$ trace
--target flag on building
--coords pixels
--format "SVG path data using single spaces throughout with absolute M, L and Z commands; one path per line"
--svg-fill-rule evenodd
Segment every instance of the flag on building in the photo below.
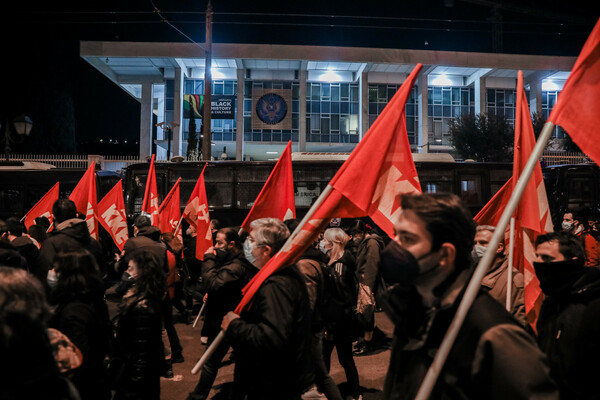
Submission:
M 420 193 L 421 189 L 411 152 L 406 127 L 406 103 L 422 65 L 417 65 L 354 150 L 331 181 L 329 185 L 310 210 L 311 214 L 305 224 L 299 227 L 300 231 L 264 266 L 243 290 L 244 297 L 236 309 L 238 314 L 246 307 L 264 280 L 279 269 L 291 264 L 301 255 L 328 224 L 331 218 L 338 217 L 354 218 L 370 216 L 377 225 L 389 235 L 393 237 L 393 227 L 400 210 L 398 195 L 405 193 Z
M 88 169 L 68 198 L 75 203 L 78 212 L 85 215 L 85 220 L 91 237 L 98 240 L 98 227 L 97 204 L 97 197 L 95 173 L 95 162 L 92 162 Z
M 162 233 L 170 232 L 179 237 L 180 232 L 181 209 L 180 208 L 180 184 L 181 178 L 179 178 L 162 202 L 159 209 L 159 228 Z M 176 232 L 176 230 L 180 231 Z
M 128 234 L 127 217 L 124 202 L 123 195 L 122 180 L 119 180 L 109 192 L 104 197 L 98 204 L 98 208 L 99 222 L 106 230 L 109 233 L 118 249 L 122 251 L 125 243 L 129 238 Z
M 54 204 L 59 198 L 59 181 L 26 213 L 23 222 L 28 230 L 31 226 L 35 224 L 35 218 L 40 217 L 45 217 L 49 219 L 50 223 L 52 223 L 52 208 Z
M 207 164 L 205 164 L 186 206 L 183 213 L 183 218 L 192 226 L 196 228 L 196 258 L 203 260 L 205 252 L 213 245 L 212 236 L 205 185 L 204 174 Z
M 248 232 L 250 223 L 255 220 L 260 218 L 269 217 L 277 218 L 283 220 L 296 218 L 295 202 L 291 152 L 291 141 L 289 141 L 282 154 L 268 178 L 255 201 L 248 215 L 240 227 L 244 230 Z
M 159 207 L 159 203 L 155 170 L 155 153 L 152 156 L 150 165 L 146 182 L 145 192 L 141 211 L 146 213 L 150 215 L 152 221 L 152 225 L 159 227 L 159 215 L 158 211 Z
M 569 76 L 551 112 L 548 120 L 564 129 L 583 152 L 587 154 L 596 164 L 600 165 L 600 142 L 596 133 L 600 124 L 600 18 L 583 47 Z

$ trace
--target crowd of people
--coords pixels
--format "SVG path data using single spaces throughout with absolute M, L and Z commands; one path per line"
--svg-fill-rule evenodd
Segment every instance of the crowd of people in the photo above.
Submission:
M 600 280 L 598 220 L 573 211 L 564 214 L 561 230 L 536 237 L 534 270 L 542 292 L 535 321 L 526 315 L 525 285 L 531 279 L 515 268 L 509 272 L 508 252 L 503 241 L 494 249 L 487 249 L 496 227 L 476 224 L 458 197 L 450 194 L 401 195 L 401 210 L 391 238 L 361 220 L 326 227 L 295 262 L 268 276 L 242 313 L 234 313 L 242 298 L 242 290 L 282 247 L 298 226 L 298 221 L 263 218 L 251 222 L 249 232 L 212 222 L 213 242 L 201 261 L 196 256 L 196 231 L 191 225 L 182 237 L 157 229 L 148 215 L 138 214 L 132 224 L 132 235 L 121 252 L 109 243 L 91 237 L 84 219 L 70 199 L 59 199 L 52 208 L 53 226 L 42 216 L 28 229 L 15 217 L 0 222 L 0 364 L 6 383 L 0 386 L 0 399 L 40 398 L 51 399 L 160 399 L 160 377 L 173 377 L 172 364 L 184 362 L 184 351 L 174 322 L 193 324 L 202 305 L 203 323 L 197 345 L 211 345 L 222 331 L 222 338 L 201 368 L 197 384 L 186 400 L 207 400 L 225 356 L 232 350 L 235 364 L 232 399 L 300 399 L 308 393 L 329 399 L 361 399 L 360 374 L 354 359 L 382 348 L 392 348 L 382 397 L 389 399 L 414 399 L 452 320 L 479 259 L 489 250 L 495 255 L 431 394 L 431 398 L 470 399 L 590 399 L 597 398 L 594 363 L 600 356 Z M 380 309 L 396 325 L 391 339 L 378 328 L 375 314 Z M 348 384 L 341 386 L 329 374 L 334 348 Z M 118 302 L 118 313 L 110 315 L 107 300 Z

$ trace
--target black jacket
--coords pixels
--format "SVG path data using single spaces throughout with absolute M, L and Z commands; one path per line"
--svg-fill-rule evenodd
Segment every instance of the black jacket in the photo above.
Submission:
M 137 236 L 129 238 L 123 247 L 124 255 L 120 260 L 116 267 L 120 272 L 124 272 L 127 268 L 129 257 L 132 253 L 139 250 L 152 253 L 160 260 L 163 262 L 163 268 L 165 273 L 168 273 L 167 247 L 161 240 L 161 233 L 158 227 L 152 226 L 147 226 L 139 229 Z
M 379 269 L 381 261 L 380 254 L 384 247 L 384 243 L 382 238 L 375 234 L 370 234 L 359 244 L 356 256 L 357 274 L 358 281 L 370 287 L 373 293 L 376 293 L 379 274 Z
M 548 355 L 552 376 L 558 384 L 561 394 L 561 399 L 600 399 L 596 382 L 598 369 L 597 364 L 600 357 L 600 270 L 592 267 L 584 267 L 579 278 L 573 283 L 571 287 L 563 292 L 548 296 L 543 302 L 537 324 L 539 346 Z
M 132 299 L 124 299 L 124 305 L 119 314 L 117 329 L 117 343 L 125 359 L 125 367 L 124 376 L 118 384 L 114 399 L 143 399 L 156 400 L 160 399 L 160 376 L 164 366 L 164 349 L 162 339 L 162 318 L 160 310 L 160 299 L 144 298 L 136 298 Z
M 331 315 L 324 321 L 328 332 L 340 337 L 352 337 L 354 333 L 354 323 L 355 323 L 354 308 L 357 302 L 357 292 L 356 263 L 354 257 L 349 251 L 345 250 L 342 257 L 330 264 L 325 266 L 325 303 L 323 306 L 328 308 L 327 314 Z
M 11 243 L 27 261 L 28 268 L 33 268 L 39 255 L 39 250 L 35 243 L 26 235 L 22 235 L 22 236 L 15 238 Z
M 0 240 L 0 266 L 6 266 L 28 270 L 31 268 L 28 265 L 26 258 L 22 256 L 16 247 L 11 243 L 6 240 Z
M 47 274 L 59 252 L 66 252 L 84 249 L 89 251 L 95 258 L 101 269 L 104 262 L 102 249 L 98 241 L 90 236 L 86 222 L 80 219 L 72 219 L 59 224 L 59 226 L 66 225 L 62 229 L 53 231 L 49 237 L 42 243 L 37 261 L 37 265 L 33 273 L 42 283 L 46 284 Z
M 232 321 L 226 332 L 226 338 L 234 349 L 236 356 L 235 374 L 236 378 L 235 386 L 247 394 L 250 399 L 278 399 L 297 398 L 311 383 L 310 345 L 311 341 L 310 311 L 306 289 L 303 279 L 295 266 L 289 266 L 267 278 L 255 295 L 247 310 L 242 313 L 241 317 Z
M 259 270 L 246 260 L 242 251 L 238 250 L 228 255 L 221 266 L 217 265 L 215 256 L 211 254 L 206 254 L 202 266 L 202 277 L 208 298 L 206 306 L 204 326 L 202 332 L 212 340 L 219 332 L 223 317 L 228 311 L 233 311 L 242 299 L 242 289 L 254 276 Z

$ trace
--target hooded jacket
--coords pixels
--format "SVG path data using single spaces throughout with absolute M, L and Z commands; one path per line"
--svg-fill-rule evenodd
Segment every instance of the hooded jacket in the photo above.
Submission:
M 86 221 L 77 218 L 73 218 L 65 221 L 57 225 L 55 230 L 42 244 L 37 260 L 36 268 L 32 272 L 45 286 L 48 271 L 52 268 L 52 264 L 55 260 L 56 256 L 61 252 L 67 252 L 85 249 L 89 251 L 95 258 L 101 270 L 104 270 L 104 264 L 103 253 L 99 242 L 90 236 Z
M 381 252 L 384 247 L 384 242 L 382 238 L 375 234 L 370 234 L 363 239 L 359 245 L 356 256 L 357 274 L 359 282 L 369 287 L 374 294 L 376 290 L 377 279 L 379 275 L 379 269 L 381 261 Z
M 129 238 L 123 247 L 124 255 L 120 260 L 116 268 L 123 273 L 127 268 L 127 264 L 129 260 L 128 255 L 136 251 L 140 250 L 154 254 L 157 258 L 163 262 L 163 267 L 166 274 L 168 271 L 167 247 L 161 240 L 161 233 L 158 227 L 152 226 L 146 226 L 139 229 L 137 236 Z
M 582 267 L 578 277 L 573 277 L 571 284 L 559 289 L 551 295 L 547 296 L 542 305 L 537 324 L 539 346 L 548 356 L 551 369 L 551 374 L 558 384 L 561 394 L 561 399 L 598 399 L 597 376 L 597 369 L 590 366 L 596 365 L 600 357 L 600 269 Z M 569 279 L 560 279 L 561 283 Z

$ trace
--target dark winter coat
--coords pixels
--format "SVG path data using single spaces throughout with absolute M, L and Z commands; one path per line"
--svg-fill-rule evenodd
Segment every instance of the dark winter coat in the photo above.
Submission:
M 238 319 L 232 320 L 226 332 L 226 338 L 232 346 L 236 354 L 235 381 L 236 388 L 246 393 L 249 399 L 280 400 L 298 397 L 312 382 L 310 357 L 311 331 L 310 311 L 308 297 L 303 279 L 295 266 L 290 266 L 270 276 L 258 290 L 249 306 Z
M 101 293 L 98 291 L 97 295 L 83 296 L 76 298 L 62 300 L 57 306 L 50 324 L 54 328 L 66 335 L 81 352 L 83 357 L 83 364 L 73 372 L 72 381 L 80 392 L 82 400 L 93 399 L 111 399 L 111 394 L 109 388 L 104 365 L 104 360 L 108 350 L 109 321 L 108 310 Z
M 0 266 L 5 266 L 29 270 L 29 267 L 26 258 L 21 255 L 21 254 L 15 246 L 6 240 L 0 240 Z
M 57 229 L 42 243 L 35 270 L 31 271 L 40 281 L 46 285 L 47 274 L 55 260 L 59 252 L 67 252 L 85 249 L 89 251 L 95 258 L 101 270 L 104 262 L 102 249 L 98 241 L 90 236 L 86 222 L 80 219 L 75 218 L 63 222 L 56 227 Z
M 129 259 L 128 255 L 129 255 L 139 250 L 140 251 L 149 252 L 155 255 L 158 259 L 162 261 L 164 272 L 168 273 L 167 247 L 161 240 L 161 233 L 158 227 L 152 226 L 147 226 L 139 229 L 137 236 L 129 238 L 125 244 L 123 249 L 124 253 L 116 267 L 121 272 L 127 270 Z
M 468 312 L 430 397 L 436 399 L 558 399 L 558 392 L 550 377 L 546 357 L 537 346 L 532 336 L 494 299 L 482 288 Z M 404 288 L 394 285 L 382 297 L 382 305 L 395 323 L 395 328 L 391 358 L 384 388 L 384 399 L 414 399 L 455 314 L 464 289 L 472 271 L 466 270 L 456 276 L 445 289 L 435 307 L 426 310 L 414 287 Z
M 353 338 L 355 332 L 354 325 L 356 322 L 354 308 L 357 302 L 357 292 L 356 263 L 354 258 L 349 251 L 344 251 L 342 257 L 330 264 L 325 266 L 327 272 L 327 276 L 330 281 L 326 286 L 326 299 L 329 299 L 330 305 L 324 305 L 332 308 L 336 318 L 330 318 L 325 324 L 328 333 L 332 334 L 339 339 L 341 337 Z
M 114 399 L 137 399 L 160 400 L 160 375 L 164 368 L 164 349 L 162 339 L 162 318 L 160 310 L 161 300 L 157 298 L 123 298 L 124 304 L 119 314 L 117 329 L 117 341 L 119 348 L 125 359 L 125 370 L 122 378 L 118 384 Z
M 382 238 L 375 234 L 370 234 L 363 239 L 359 245 L 356 256 L 357 276 L 359 282 L 369 287 L 373 293 L 376 293 L 377 286 L 379 279 L 379 269 L 381 261 L 381 252 L 384 247 L 384 242 Z
M 242 251 L 238 250 L 228 254 L 222 265 L 217 265 L 216 258 L 213 254 L 206 254 L 202 266 L 202 277 L 208 298 L 205 311 L 205 320 L 202 332 L 212 340 L 220 331 L 221 322 L 226 313 L 235 309 L 242 299 L 242 289 L 254 276 L 259 270 L 246 260 Z
M 596 382 L 598 369 L 597 365 L 600 358 L 600 270 L 593 268 L 584 268 L 571 287 L 563 292 L 546 297 L 542 305 L 537 324 L 539 346 L 548 355 L 552 376 L 558 384 L 561 394 L 561 399 L 600 399 Z
M 31 238 L 26 235 L 22 235 L 14 239 L 11 243 L 27 261 L 28 268 L 33 268 L 36 262 L 39 255 L 39 250 L 38 248 Z

